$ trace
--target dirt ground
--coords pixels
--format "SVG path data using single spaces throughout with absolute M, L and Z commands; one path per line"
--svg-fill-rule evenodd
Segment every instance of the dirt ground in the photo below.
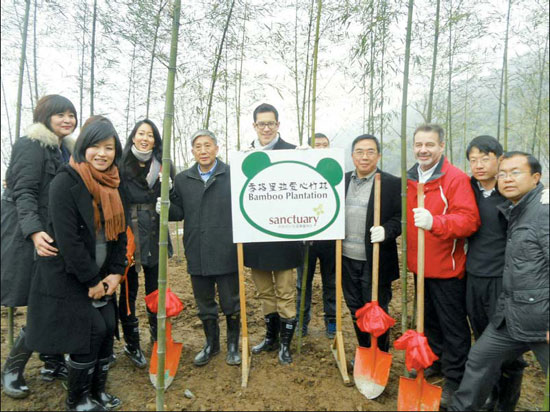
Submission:
M 322 293 L 320 275 L 315 276 L 313 293 L 312 316 L 308 336 L 303 339 L 301 355 L 296 354 L 296 335 L 293 341 L 293 364 L 289 366 L 278 366 L 276 351 L 252 356 L 248 387 L 241 388 L 241 368 L 225 364 L 225 321 L 220 322 L 222 351 L 205 367 L 193 367 L 192 360 L 205 343 L 201 324 L 197 317 L 190 281 L 184 260 L 173 257 L 169 264 L 169 285 L 184 303 L 185 309 L 173 321 L 173 335 L 175 340 L 184 344 L 176 378 L 165 394 L 165 410 L 196 410 L 200 411 L 221 410 L 274 410 L 281 411 L 310 410 L 387 411 L 396 410 L 399 378 L 404 372 L 404 352 L 392 349 L 393 361 L 389 381 L 384 393 L 375 400 L 368 400 L 353 386 L 344 385 L 330 349 L 331 341 L 325 337 L 322 308 Z M 109 375 L 108 390 L 122 399 L 123 404 L 121 411 L 155 410 L 155 391 L 149 379 L 148 370 L 136 369 L 124 354 L 122 341 L 115 341 L 116 362 Z M 41 363 L 34 353 L 25 370 L 26 381 L 32 393 L 24 400 L 14 400 L 1 393 L 1 411 L 26 411 L 63 410 L 66 391 L 60 382 L 44 382 L 38 377 Z M 517 410 L 537 411 L 542 409 L 545 378 L 531 351 L 525 356 L 529 364 L 524 377 L 521 397 Z M 247 272 L 246 277 L 247 311 L 250 342 L 253 346 L 263 338 L 265 329 L 260 306 L 254 295 L 254 286 Z M 343 318 L 342 325 L 348 368 L 353 383 L 353 374 L 350 362 L 354 355 L 356 340 L 348 310 L 343 303 Z M 151 351 L 143 294 L 145 288 L 141 285 L 138 308 L 142 346 L 149 359 Z M 394 290 L 390 313 L 396 320 L 392 333 L 392 343 L 400 334 L 401 299 L 400 282 L 394 282 Z M 1 358 L 3 364 L 7 355 L 7 320 L 5 308 L 2 308 L 1 329 Z M 25 321 L 25 310 L 19 309 L 15 318 L 16 334 Z M 194 395 L 187 399 L 183 393 L 187 389 Z M 431 382 L 442 386 L 442 378 L 437 378 Z

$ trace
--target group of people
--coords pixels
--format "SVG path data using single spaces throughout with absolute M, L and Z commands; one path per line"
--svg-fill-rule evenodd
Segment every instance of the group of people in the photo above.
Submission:
M 44 380 L 68 379 L 68 410 L 113 410 L 121 405 L 120 399 L 104 391 L 120 320 L 125 339 L 125 353 L 138 368 L 148 364 L 142 351 L 135 306 L 139 273 L 143 267 L 147 295 L 157 289 L 162 140 L 154 123 L 147 119 L 137 122 L 123 149 L 112 123 L 101 115 L 86 120 L 75 143 L 70 137 L 78 122 L 73 103 L 59 95 L 42 97 L 34 111 L 34 123 L 13 147 L 2 202 L 2 306 L 28 306 L 26 321 L 2 369 L 3 392 L 18 399 L 29 394 L 23 375 L 25 364 L 34 350 L 45 363 L 40 373 Z M 459 410 L 513 410 L 519 398 L 524 362 L 521 355 L 532 348 L 545 372 L 548 366 L 549 210 L 542 191 L 540 162 L 524 152 L 503 152 L 501 144 L 490 135 L 473 138 L 465 152 L 471 166 L 472 178 L 446 160 L 444 130 L 436 124 L 422 124 L 413 134 L 414 166 L 407 172 L 407 268 L 417 274 L 417 229 L 424 229 L 426 242 L 425 277 L 425 335 L 438 360 L 425 371 L 425 376 L 444 375 L 442 407 Z M 177 174 L 172 169 L 164 174 L 173 182 L 170 192 L 169 221 L 184 221 L 183 241 L 192 288 L 207 342 L 192 361 L 197 366 L 205 365 L 220 352 L 219 305 L 227 320 L 227 365 L 239 365 L 240 306 L 236 247 L 232 235 L 230 167 L 219 158 L 216 134 L 204 129 L 196 131 L 189 139 L 196 164 Z M 370 335 L 359 329 L 355 312 L 371 300 L 373 243 L 380 244 L 379 305 L 388 312 L 392 294 L 391 283 L 400 276 L 396 239 L 401 235 L 401 180 L 377 167 L 382 153 L 377 137 L 365 133 L 352 140 L 353 171 L 345 174 L 345 238 L 342 244 L 342 288 L 360 346 L 370 347 Z M 265 338 L 251 349 L 253 354 L 276 351 L 281 365 L 292 363 L 291 344 L 296 326 L 302 285 L 305 279 L 305 313 L 302 334 L 307 335 L 311 312 L 312 281 L 319 258 L 323 285 L 323 303 L 326 337 L 335 337 L 335 241 L 311 241 L 307 273 L 304 269 L 303 242 L 245 243 L 244 264 L 250 269 L 265 320 Z M 296 149 L 279 135 L 279 115 L 275 107 L 264 102 L 252 112 L 257 139 L 252 142 L 252 150 Z M 381 173 L 381 225 L 374 226 L 374 174 Z M 125 277 L 127 230 L 130 226 L 136 243 L 135 263 Z M 330 147 L 327 135 L 316 133 L 314 149 Z M 417 208 L 417 183 L 424 183 L 424 208 Z M 156 314 L 147 312 L 152 340 L 156 339 Z M 390 351 L 388 331 L 377 342 L 382 351 Z M 477 343 L 470 349 L 470 325 Z M 118 306 L 114 295 L 122 281 Z

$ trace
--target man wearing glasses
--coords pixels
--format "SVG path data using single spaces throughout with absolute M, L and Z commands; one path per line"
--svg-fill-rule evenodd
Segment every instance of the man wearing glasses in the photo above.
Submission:
M 302 247 L 300 242 L 259 242 L 244 244 L 244 265 L 251 268 L 251 274 L 260 300 L 262 304 L 266 325 L 266 335 L 263 341 L 252 348 L 252 353 L 258 354 L 264 351 L 272 351 L 279 348 L 278 358 L 280 364 L 288 364 L 292 362 L 290 347 L 296 324 L 295 281 L 294 269 L 302 263 Z M 253 125 L 258 136 L 251 145 L 255 150 L 269 150 L 296 149 L 295 145 L 285 142 L 278 133 L 279 126 L 278 113 L 275 107 L 269 104 L 263 103 L 254 110 L 253 115 L 254 121 Z
M 480 219 L 469 177 L 463 172 L 452 165 L 443 155 L 445 146 L 444 139 L 444 130 L 437 124 L 424 124 L 416 128 L 413 139 L 413 150 L 417 163 L 407 172 L 407 264 L 410 271 L 417 274 L 418 228 L 425 230 L 425 334 L 432 350 L 440 359 L 425 371 L 425 377 L 443 374 L 445 378 L 441 400 L 441 407 L 446 408 L 452 395 L 461 382 L 471 340 L 467 318 L 465 298 L 466 293 L 465 270 L 466 259 L 465 240 L 480 227 Z M 424 208 L 418 208 L 417 189 L 418 183 L 424 183 Z
M 372 300 L 372 267 L 373 243 L 380 243 L 380 257 L 378 303 L 387 313 L 392 296 L 391 282 L 399 277 L 399 269 L 396 239 L 401 233 L 401 216 L 400 179 L 390 174 L 381 171 L 377 166 L 380 159 L 380 143 L 374 135 L 365 134 L 357 137 L 352 143 L 352 157 L 355 167 L 355 171 L 346 173 L 345 177 L 346 199 L 345 203 L 346 223 L 345 237 L 342 247 L 343 254 L 342 263 L 342 282 L 344 298 L 351 314 L 359 346 L 370 347 L 370 334 L 361 331 L 356 322 L 355 312 Z M 377 172 L 381 173 L 381 213 L 380 226 L 374 226 L 374 176 Z M 387 352 L 389 348 L 389 330 L 377 339 L 380 349 Z
M 492 136 L 483 135 L 475 138 L 469 143 L 466 152 L 472 174 L 471 183 L 476 199 L 481 219 L 481 225 L 478 231 L 469 237 L 466 265 L 466 306 L 469 320 L 475 339 L 478 340 L 495 312 L 497 301 L 502 289 L 502 276 L 505 260 L 507 220 L 496 208 L 507 199 L 498 192 L 497 183 L 498 161 L 503 152 L 501 144 Z M 500 377 L 483 408 L 485 410 L 514 410 L 520 396 L 523 370 L 527 363 L 521 357 L 504 363 Z
M 549 206 L 542 202 L 543 186 L 540 182 L 542 168 L 538 160 L 528 153 L 518 152 L 507 152 L 501 158 L 498 174 L 498 190 L 508 200 L 497 207 L 508 221 L 505 251 L 504 269 L 502 279 L 502 292 L 499 296 L 495 312 L 484 332 L 470 351 L 463 380 L 453 399 L 450 410 L 479 410 L 485 400 L 501 375 L 501 369 L 505 361 L 517 358 L 529 350 L 533 351 L 544 372 L 548 371 L 549 341 L 549 242 Z

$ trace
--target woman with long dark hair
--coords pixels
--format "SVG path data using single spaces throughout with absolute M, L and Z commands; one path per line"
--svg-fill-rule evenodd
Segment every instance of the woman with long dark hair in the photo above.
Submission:
M 158 289 L 158 257 L 159 225 L 158 215 L 155 211 L 156 198 L 160 196 L 162 156 L 162 143 L 161 136 L 157 127 L 151 120 L 145 119 L 137 122 L 129 136 L 123 151 L 121 166 L 121 176 L 128 202 L 128 214 L 130 218 L 129 224 L 134 235 L 136 249 L 134 257 L 135 265 L 130 267 L 127 277 L 127 285 L 122 284 L 119 305 L 119 314 L 126 343 L 124 351 L 133 363 L 140 368 L 146 368 L 147 362 L 140 346 L 139 326 L 135 306 L 138 290 L 138 272 L 143 268 L 145 280 L 145 290 L 147 295 Z M 147 310 L 150 332 L 151 342 L 156 341 L 157 337 L 157 322 L 156 315 Z M 128 300 L 126 296 L 126 285 L 128 290 Z M 171 169 L 170 174 L 173 178 L 174 173 Z M 169 243 L 169 254 L 172 247 Z
M 37 261 L 31 287 L 27 317 L 28 338 L 27 343 L 30 348 L 41 351 L 56 351 L 70 354 L 68 365 L 68 394 L 66 405 L 68 410 L 113 410 L 121 405 L 120 399 L 105 392 L 109 364 L 116 332 L 117 313 L 115 293 L 124 272 L 126 255 L 126 224 L 117 163 L 122 153 L 122 148 L 117 134 L 111 122 L 102 116 L 83 128 L 77 140 L 73 156 L 52 182 L 50 190 L 50 207 L 48 231 L 55 240 L 55 244 L 59 251 L 56 256 L 40 257 Z
M 6 187 L 2 195 L 1 220 L 1 305 L 9 307 L 27 306 L 33 266 L 36 256 L 55 256 L 58 251 L 53 244 L 54 239 L 46 231 L 49 203 L 48 192 L 50 184 L 61 165 L 68 162 L 74 142 L 70 137 L 77 124 L 76 110 L 71 101 L 61 95 L 46 95 L 39 100 L 33 112 L 33 123 L 26 131 L 25 136 L 18 138 L 12 148 L 10 163 L 6 175 Z M 2 384 L 4 392 L 10 397 L 21 398 L 28 396 L 29 392 L 23 374 L 26 364 L 32 353 L 25 344 L 25 327 L 23 326 L 10 352 L 2 369 Z M 39 374 L 43 380 L 66 379 L 67 371 L 62 353 L 50 354 L 42 353 L 39 358 L 45 362 Z

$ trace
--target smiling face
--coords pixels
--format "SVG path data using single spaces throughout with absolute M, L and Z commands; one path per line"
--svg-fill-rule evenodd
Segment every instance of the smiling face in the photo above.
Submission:
M 376 170 L 378 162 L 380 158 L 380 153 L 378 152 L 376 142 L 371 139 L 364 139 L 357 142 L 353 148 L 352 157 L 356 169 L 356 173 L 359 178 L 364 178 Z
M 257 113 L 256 120 L 253 124 L 257 134 L 260 144 L 264 146 L 271 142 L 277 135 L 279 127 L 279 122 L 276 120 L 275 113 L 271 112 L 260 112 L 262 113 Z
M 498 188 L 500 193 L 515 204 L 526 194 L 536 187 L 541 177 L 540 173 L 532 173 L 528 162 L 525 156 L 518 155 L 501 160 L 499 167 L 498 178 Z
M 148 152 L 154 148 L 155 142 L 153 130 L 151 126 L 146 123 L 144 123 L 139 126 L 132 140 L 135 146 L 139 151 L 144 152 Z
M 193 142 L 192 152 L 196 161 L 200 166 L 200 169 L 204 172 L 209 171 L 215 163 L 219 148 L 214 141 L 210 136 L 198 136 Z
M 55 114 L 50 117 L 50 128 L 59 138 L 63 138 L 71 134 L 74 130 L 76 126 L 76 116 L 71 111 L 67 110 L 67 111 Z
M 420 166 L 423 171 L 429 170 L 439 162 L 443 153 L 445 145 L 444 142 L 440 142 L 438 133 L 434 131 L 419 131 L 414 135 L 413 148 L 414 155 Z
M 111 137 L 106 139 L 102 140 L 95 144 L 87 148 L 85 152 L 85 157 L 86 161 L 90 164 L 97 170 L 102 172 L 107 170 L 113 163 L 115 158 L 116 153 L 115 138 Z

